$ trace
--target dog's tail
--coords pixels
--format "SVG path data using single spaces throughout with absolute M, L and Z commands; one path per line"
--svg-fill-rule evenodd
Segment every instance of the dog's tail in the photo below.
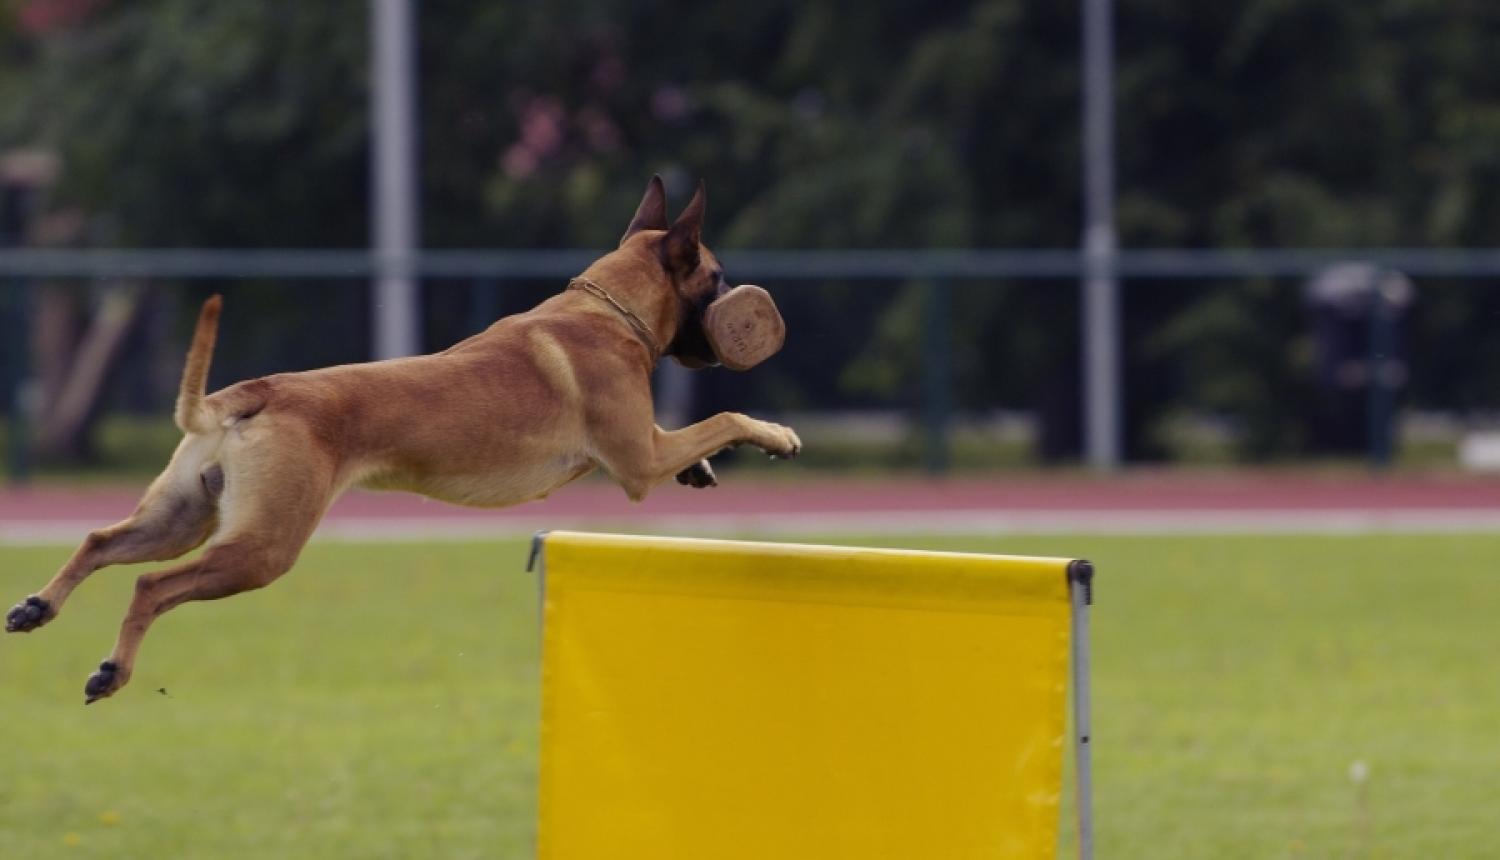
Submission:
M 186 361 L 175 411 L 175 422 L 184 433 L 207 432 L 212 429 L 211 418 L 205 414 L 203 406 L 208 372 L 216 340 L 218 323 L 222 305 L 222 297 L 216 294 L 209 298 L 202 306 Z

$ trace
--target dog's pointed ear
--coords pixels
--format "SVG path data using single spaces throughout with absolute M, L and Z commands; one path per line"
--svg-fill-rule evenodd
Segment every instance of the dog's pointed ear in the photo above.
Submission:
M 668 230 L 665 200 L 665 192 L 663 182 L 659 175 L 653 175 L 635 214 L 621 239 L 621 246 L 632 236 L 643 230 Z
M 664 261 L 669 270 L 681 273 L 689 272 L 698 265 L 703 220 L 706 203 L 706 192 L 701 179 L 694 196 L 668 231 L 662 246 Z

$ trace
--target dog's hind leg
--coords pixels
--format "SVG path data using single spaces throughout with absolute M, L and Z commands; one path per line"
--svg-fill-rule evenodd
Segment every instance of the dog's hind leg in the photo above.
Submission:
M 274 446 L 262 443 L 226 459 L 223 493 L 219 506 L 220 526 L 198 559 L 139 577 L 112 653 L 84 685 L 84 702 L 92 702 L 112 695 L 130 679 L 141 642 L 156 617 L 191 600 L 213 600 L 268 586 L 290 570 L 336 493 L 334 459 L 309 438 L 300 438 L 296 429 L 284 425 L 272 434 L 279 440 Z
M 6 614 L 6 631 L 29 632 L 54 618 L 71 592 L 94 571 L 111 564 L 173 559 L 202 544 L 216 527 L 216 499 L 222 484 L 222 473 L 213 461 L 224 436 L 204 406 L 204 390 L 221 308 L 221 299 L 216 295 L 203 304 L 187 358 L 176 410 L 176 423 L 186 434 L 165 470 L 153 483 L 133 515 L 123 522 L 91 533 L 70 559 L 41 591 L 25 599 Z
M 335 494 L 334 461 L 309 439 L 296 440 L 296 432 L 283 429 L 275 449 L 268 445 L 227 461 L 224 490 L 220 507 L 221 524 L 201 556 L 183 565 L 138 577 L 114 650 L 85 684 L 86 704 L 114 694 L 130 679 L 141 642 L 155 619 L 173 608 L 190 601 L 218 599 L 267 586 L 290 569 Z
M 243 537 L 210 545 L 198 559 L 170 569 L 143 575 L 137 579 L 133 598 L 124 620 L 113 652 L 88 679 L 85 688 L 86 704 L 110 696 L 124 686 L 132 674 L 137 652 L 148 629 L 155 619 L 169 610 L 187 601 L 219 599 L 267 585 L 289 569 L 296 556 L 296 550 L 261 538 Z
M 29 632 L 54 619 L 73 590 L 95 571 L 112 564 L 170 560 L 178 557 L 204 543 L 217 523 L 217 489 L 223 484 L 218 465 L 202 466 L 192 474 L 193 458 L 180 462 L 181 453 L 167 470 L 153 483 L 132 515 L 121 523 L 91 532 L 70 558 L 41 590 L 15 605 L 6 615 L 5 627 L 8 632 Z

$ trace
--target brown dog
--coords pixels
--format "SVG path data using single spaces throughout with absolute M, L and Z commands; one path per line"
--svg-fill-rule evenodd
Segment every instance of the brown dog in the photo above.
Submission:
M 55 618 L 71 591 L 95 570 L 111 564 L 174 559 L 207 542 L 197 559 L 139 577 L 113 653 L 85 683 L 86 703 L 110 696 L 129 680 L 140 643 L 153 619 L 187 601 L 217 599 L 267 585 L 290 569 L 330 503 L 350 486 L 405 490 L 469 506 L 506 506 L 539 498 L 598 467 L 637 501 L 670 476 L 698 488 L 716 484 L 706 458 L 729 446 L 748 442 L 775 456 L 795 456 L 802 444 L 790 428 L 725 412 L 681 430 L 665 431 L 654 423 L 650 372 L 664 353 L 693 368 L 715 363 L 717 355 L 701 320 L 708 305 L 730 291 L 721 266 L 700 240 L 705 201 L 702 185 L 676 222 L 668 228 L 662 182 L 654 176 L 618 248 L 595 262 L 563 292 L 438 354 L 273 376 L 238 383 L 210 396 L 203 395 L 221 307 L 217 295 L 204 304 L 186 363 L 175 419 L 186 436 L 130 518 L 92 533 L 47 586 L 8 612 L 7 631 L 28 632 Z

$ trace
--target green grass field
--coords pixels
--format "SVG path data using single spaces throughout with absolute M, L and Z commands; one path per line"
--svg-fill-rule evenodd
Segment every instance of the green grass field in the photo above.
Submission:
M 84 709 L 82 681 L 109 649 L 129 595 L 131 570 L 105 570 L 80 590 L 59 620 L 37 634 L 0 636 L 0 725 L 6 773 L 0 780 L 0 856 L 36 858 L 527 858 L 534 842 L 538 636 L 534 580 L 522 571 L 524 544 L 313 545 L 287 579 L 262 592 L 179 609 L 157 622 L 130 687 L 112 700 Z M 1500 536 L 1115 538 L 1051 537 L 854 543 L 1092 557 L 1101 570 L 1095 620 L 1097 829 L 1100 858 L 1477 858 L 1495 855 L 1494 797 L 1500 796 L 1500 691 L 1494 662 L 1500 653 Z M 58 549 L 0 549 L 0 597 L 8 604 L 38 587 L 68 552 Z M 1362 785 L 1349 777 L 1357 760 L 1369 769 Z

